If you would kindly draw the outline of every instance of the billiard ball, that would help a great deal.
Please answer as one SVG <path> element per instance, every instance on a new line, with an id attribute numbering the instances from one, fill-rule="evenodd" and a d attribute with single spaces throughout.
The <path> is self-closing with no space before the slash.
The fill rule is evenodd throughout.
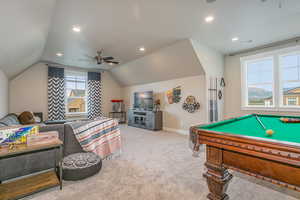
<path id="1" fill-rule="evenodd" d="M 274 133 L 274 131 L 272 129 L 268 129 L 267 131 L 266 129 L 266 133 L 268 136 L 272 136 Z"/>

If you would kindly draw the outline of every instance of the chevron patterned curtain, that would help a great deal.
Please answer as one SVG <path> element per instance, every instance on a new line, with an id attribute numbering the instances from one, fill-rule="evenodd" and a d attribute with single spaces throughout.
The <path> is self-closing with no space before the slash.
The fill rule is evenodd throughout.
<path id="1" fill-rule="evenodd" d="M 101 77 L 101 73 L 95 72 L 88 72 L 88 118 L 91 119 L 102 116 L 102 88 Z"/>
<path id="2" fill-rule="evenodd" d="M 64 69 L 62 68 L 50 67 L 49 65 L 48 70 L 48 116 L 49 120 L 64 120 L 65 118 L 65 86 L 64 73 Z"/>

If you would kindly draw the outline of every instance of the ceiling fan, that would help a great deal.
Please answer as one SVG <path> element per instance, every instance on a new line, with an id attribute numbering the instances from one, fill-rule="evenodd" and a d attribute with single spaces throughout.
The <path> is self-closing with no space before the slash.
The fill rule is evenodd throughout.
<path id="1" fill-rule="evenodd" d="M 110 56 L 105 56 L 101 55 L 103 54 L 103 49 L 99 50 L 101 51 L 97 51 L 97 55 L 95 56 L 88 56 L 89 58 L 94 60 L 96 61 L 98 65 L 100 65 L 104 63 L 110 64 L 111 65 L 116 64 L 116 65 L 120 63 L 120 62 L 114 60 L 114 57 Z"/>

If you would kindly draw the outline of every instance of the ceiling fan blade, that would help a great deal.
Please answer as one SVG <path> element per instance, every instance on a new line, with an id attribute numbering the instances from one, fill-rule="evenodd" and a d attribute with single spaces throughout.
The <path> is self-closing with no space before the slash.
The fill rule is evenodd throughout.
<path id="1" fill-rule="evenodd" d="M 109 56 L 107 57 L 103 57 L 103 60 L 113 60 L 115 58 L 113 57 Z"/>
<path id="2" fill-rule="evenodd" d="M 115 64 L 119 64 L 119 62 L 115 61 L 104 61 L 107 63 Z"/>

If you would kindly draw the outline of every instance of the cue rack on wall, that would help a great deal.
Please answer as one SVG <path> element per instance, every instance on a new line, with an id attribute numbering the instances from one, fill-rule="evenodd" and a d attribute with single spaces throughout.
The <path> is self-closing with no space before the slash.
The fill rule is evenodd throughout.
<path id="1" fill-rule="evenodd" d="M 218 101 L 223 99 L 223 89 L 225 86 L 225 82 L 224 78 L 210 77 L 209 80 L 209 89 L 208 87 L 209 97 L 209 121 L 212 122 L 217 122 L 219 119 L 219 114 Z"/>

